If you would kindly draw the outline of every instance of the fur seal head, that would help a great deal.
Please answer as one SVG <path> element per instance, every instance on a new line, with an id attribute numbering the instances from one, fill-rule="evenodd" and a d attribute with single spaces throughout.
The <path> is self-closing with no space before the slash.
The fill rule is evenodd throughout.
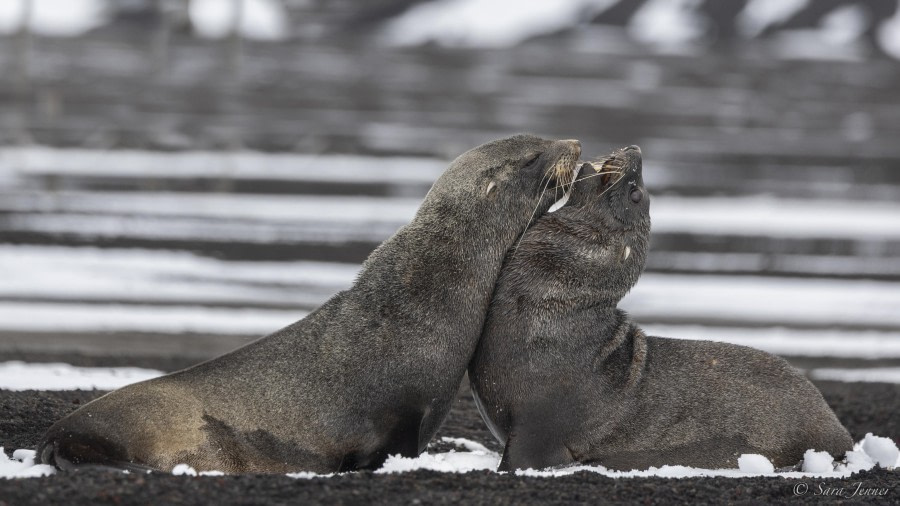
<path id="1" fill-rule="evenodd" d="M 547 190 L 555 185 L 571 185 L 581 153 L 581 143 L 576 140 L 549 140 L 526 134 L 522 134 L 489 142 L 467 152 L 455 159 L 429 192 L 419 212 L 420 217 L 443 207 L 446 214 L 456 217 L 466 216 L 479 220 L 478 213 L 495 211 L 507 214 L 509 219 L 515 219 L 517 213 L 526 213 L 533 218 L 547 211 L 552 202 L 551 195 Z M 505 227 L 517 234 L 523 230 L 518 224 L 514 227 Z M 522 202 L 530 203 L 523 207 Z M 452 205 L 452 209 L 445 208 Z"/>
<path id="2" fill-rule="evenodd" d="M 584 163 L 579 169 L 578 176 L 570 186 L 568 201 L 559 209 L 543 216 L 524 236 L 521 245 L 510 253 L 501 277 L 521 279 L 519 286 L 526 283 L 540 290 L 550 287 L 550 292 L 562 294 L 567 290 L 575 289 L 592 298 L 592 303 L 602 302 L 614 306 L 635 285 L 644 268 L 650 241 L 650 197 L 642 176 L 642 153 L 637 145 L 614 151 L 600 161 Z M 585 271 L 595 274 L 586 277 Z"/>

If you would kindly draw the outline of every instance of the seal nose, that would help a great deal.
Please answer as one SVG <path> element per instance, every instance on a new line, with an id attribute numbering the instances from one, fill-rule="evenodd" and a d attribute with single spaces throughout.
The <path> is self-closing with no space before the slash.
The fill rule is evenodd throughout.
<path id="1" fill-rule="evenodd" d="M 566 139 L 561 142 L 568 143 L 577 154 L 576 156 L 580 156 L 582 148 L 581 142 L 579 140 L 575 139 Z"/>

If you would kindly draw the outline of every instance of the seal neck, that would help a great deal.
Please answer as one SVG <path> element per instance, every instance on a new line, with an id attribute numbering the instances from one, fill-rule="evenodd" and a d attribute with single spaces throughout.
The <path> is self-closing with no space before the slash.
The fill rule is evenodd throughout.
<path id="1" fill-rule="evenodd" d="M 593 354 L 592 367 L 594 371 L 608 376 L 612 382 L 620 383 L 627 388 L 634 386 L 639 382 L 642 376 L 647 356 L 647 338 L 643 331 L 633 322 L 625 311 L 618 309 L 614 309 L 609 319 L 604 320 L 606 328 L 603 333 L 597 335 L 601 337 Z"/>

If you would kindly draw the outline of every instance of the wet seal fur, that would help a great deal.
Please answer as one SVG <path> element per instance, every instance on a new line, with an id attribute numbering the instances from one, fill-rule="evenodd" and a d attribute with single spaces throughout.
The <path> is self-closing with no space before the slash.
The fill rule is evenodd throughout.
<path id="1" fill-rule="evenodd" d="M 503 257 L 536 215 L 544 213 L 553 202 L 548 186 L 572 181 L 581 146 L 574 140 L 550 141 L 526 134 L 484 144 L 458 157 L 432 187 L 413 220 L 376 249 L 365 262 L 353 286 L 330 299 L 306 318 L 226 355 L 176 373 L 122 388 L 90 403 L 53 425 L 37 448 L 42 462 L 64 469 L 83 467 L 168 470 L 182 462 L 200 470 L 279 473 L 304 470 L 322 473 L 377 468 L 391 455 L 419 456 L 445 418 L 477 344 Z"/>
<path id="2" fill-rule="evenodd" d="M 641 150 L 635 146 L 616 152 L 602 164 L 583 167 L 568 204 L 554 213 L 544 215 L 525 234 L 518 248 L 510 251 L 500 275 L 479 346 L 468 371 L 478 409 L 494 435 L 505 447 L 499 470 L 542 468 L 587 462 L 625 471 L 664 465 L 682 465 L 706 468 L 735 468 L 741 453 L 763 454 L 778 467 L 797 465 L 806 449 L 824 450 L 840 458 L 854 443 L 815 387 L 798 371 L 780 358 L 752 348 L 716 342 L 647 337 L 616 305 L 636 283 L 644 267 L 650 239 L 649 196 L 643 184 Z"/>

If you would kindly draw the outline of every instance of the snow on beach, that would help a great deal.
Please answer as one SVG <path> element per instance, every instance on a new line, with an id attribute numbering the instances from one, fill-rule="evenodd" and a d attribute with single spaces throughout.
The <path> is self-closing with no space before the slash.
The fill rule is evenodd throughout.
<path id="1" fill-rule="evenodd" d="M 673 465 L 654 467 L 644 470 L 620 471 L 610 470 L 602 466 L 577 465 L 559 469 L 539 470 L 517 470 L 516 475 L 548 478 L 571 475 L 580 472 L 590 472 L 613 478 L 640 478 L 651 477 L 674 478 L 709 477 L 741 478 L 755 476 L 790 478 L 841 478 L 850 476 L 856 472 L 870 469 L 877 465 L 890 468 L 900 466 L 900 454 L 894 442 L 889 439 L 868 434 L 843 459 L 836 461 L 825 452 L 807 451 L 800 471 L 776 472 L 764 455 L 742 455 L 739 459 L 739 469 L 704 469 Z M 413 458 L 390 456 L 376 474 L 402 473 L 420 470 L 454 473 L 465 473 L 473 471 L 490 471 L 496 469 L 500 460 L 500 455 L 475 442 L 460 438 L 450 438 L 444 437 L 443 441 L 460 447 L 447 452 L 425 453 Z M 51 466 L 34 464 L 34 450 L 17 450 L 11 459 L 0 450 L 0 477 L 17 478 L 44 476 L 56 473 Z M 221 476 L 220 471 L 199 472 L 182 463 L 172 470 L 172 474 L 187 476 Z M 306 472 L 287 474 L 296 479 L 326 478 L 334 475 L 322 475 Z"/>
<path id="2" fill-rule="evenodd" d="M 878 464 L 884 467 L 897 467 L 900 463 L 900 453 L 892 440 L 869 434 L 844 456 L 837 456 L 839 461 L 835 463 L 831 456 L 823 452 L 808 451 L 800 471 L 775 472 L 771 464 L 763 455 L 742 455 L 738 461 L 738 469 L 702 469 L 674 465 L 637 471 L 614 471 L 601 466 L 578 465 L 560 469 L 516 471 L 518 475 L 549 478 L 569 475 L 579 472 L 591 472 L 614 478 L 662 477 L 666 478 L 719 477 L 737 478 L 755 476 L 794 478 L 842 478 Z M 41 364 L 14 362 L 0 363 L 0 389 L 18 390 L 39 389 L 59 390 L 70 389 L 112 389 L 159 376 L 163 372 L 137 368 L 101 368 L 79 367 L 59 363 Z M 445 452 L 427 452 L 413 458 L 391 456 L 375 474 L 401 473 L 422 470 L 457 473 L 495 470 L 501 456 L 480 444 L 466 439 L 445 437 L 441 440 L 458 448 Z M 0 477 L 19 478 L 44 476 L 56 473 L 51 466 L 35 465 L 33 450 L 16 450 L 11 459 L 0 450 Z M 188 466 L 179 464 L 171 473 L 178 475 L 193 476 L 220 476 L 219 472 L 197 472 Z M 333 476 L 303 472 L 287 474 L 294 478 L 316 478 Z M 879 375 L 874 381 L 884 380 Z"/>
<path id="3" fill-rule="evenodd" d="M 2 146 L 0 150 L 0 174 L 28 176 L 43 175 L 132 178 L 160 177 L 190 179 L 194 178 L 271 179 L 290 181 L 313 181 L 340 182 L 350 180 L 359 183 L 421 183 L 430 185 L 442 174 L 447 164 L 447 160 L 407 156 L 379 157 L 338 154 L 267 153 L 250 151 L 227 152 L 207 151 L 167 152 L 136 150 L 113 150 L 109 151 L 45 146 Z"/>

